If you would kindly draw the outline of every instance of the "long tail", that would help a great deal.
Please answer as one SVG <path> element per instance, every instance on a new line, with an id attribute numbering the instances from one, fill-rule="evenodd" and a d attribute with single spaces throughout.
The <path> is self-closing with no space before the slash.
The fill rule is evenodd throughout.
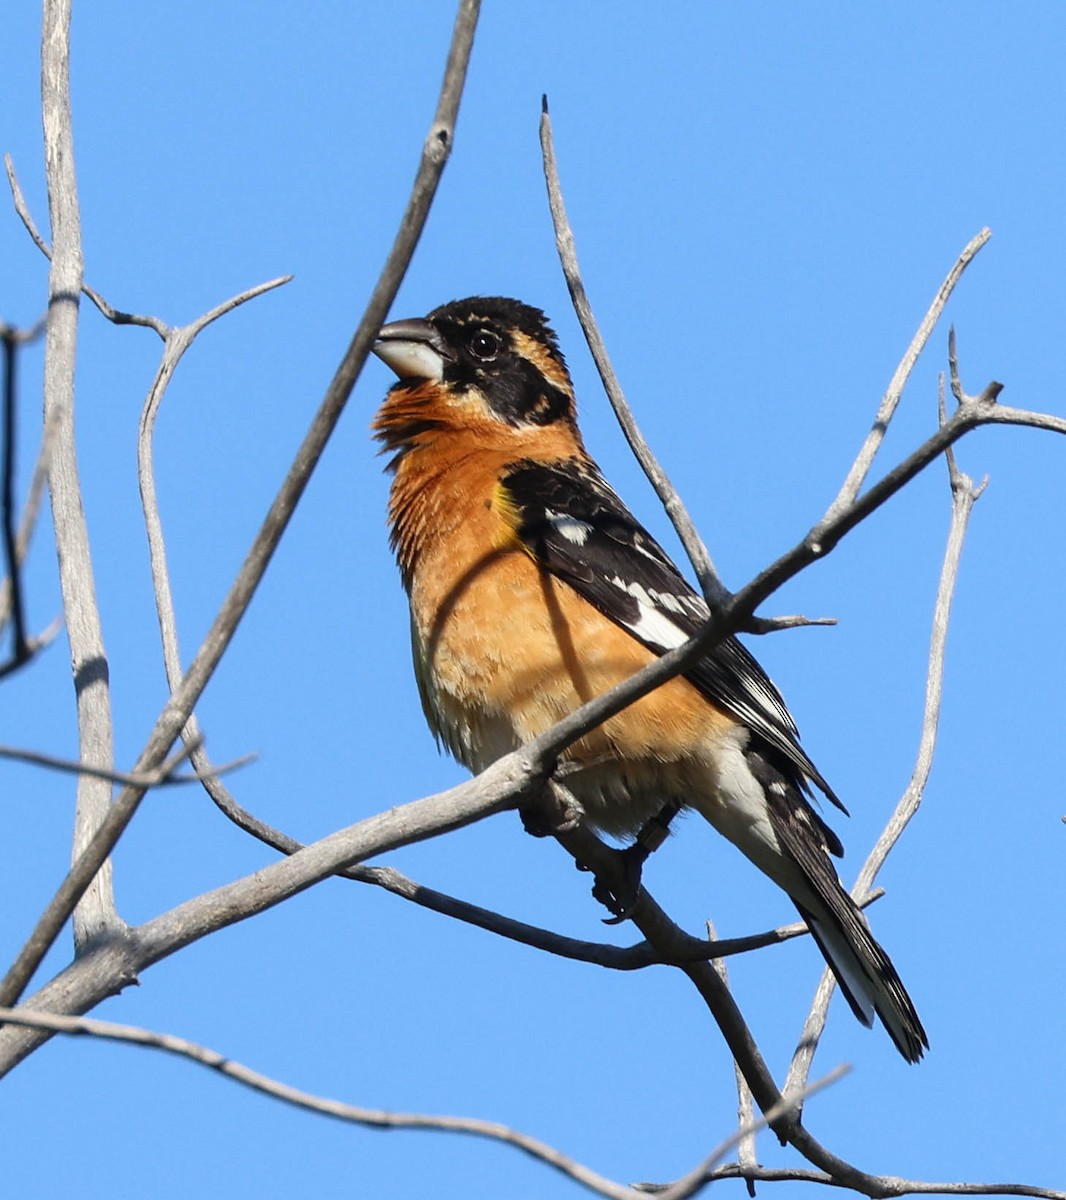
<path id="1" fill-rule="evenodd" d="M 840 883 L 827 852 L 811 837 L 810 824 L 793 809 L 791 813 L 778 811 L 771 805 L 771 821 L 783 850 L 802 874 L 802 887 L 795 887 L 795 881 L 778 880 L 785 886 L 804 919 L 857 1018 L 869 1027 L 876 1013 L 903 1057 L 909 1062 L 918 1062 L 929 1045 L 921 1020 L 893 964 L 870 930 L 866 918 Z"/>
<path id="2" fill-rule="evenodd" d="M 841 887 L 842 905 L 835 905 L 830 915 L 818 917 L 796 901 L 796 907 L 805 920 L 856 1017 L 870 1027 L 875 1012 L 903 1057 L 910 1063 L 919 1062 L 928 1046 L 928 1039 L 914 1005 L 889 957 L 873 936 L 861 912 Z M 839 911 L 846 905 L 849 910 L 845 915 Z"/>

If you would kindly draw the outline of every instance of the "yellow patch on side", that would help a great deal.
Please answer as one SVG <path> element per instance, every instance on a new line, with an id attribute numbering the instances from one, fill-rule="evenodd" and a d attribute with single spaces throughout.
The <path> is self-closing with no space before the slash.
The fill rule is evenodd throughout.
<path id="1" fill-rule="evenodd" d="M 509 550 L 520 550 L 536 561 L 536 556 L 520 535 L 521 519 L 521 509 L 515 498 L 502 481 L 497 480 L 493 488 L 491 500 L 491 507 L 498 517 L 499 521 L 494 541 L 496 549 Z"/>

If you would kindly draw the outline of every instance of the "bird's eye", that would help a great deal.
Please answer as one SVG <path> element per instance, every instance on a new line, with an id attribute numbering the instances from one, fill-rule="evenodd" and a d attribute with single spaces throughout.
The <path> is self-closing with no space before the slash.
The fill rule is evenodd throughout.
<path id="1" fill-rule="evenodd" d="M 500 338 L 490 330 L 482 329 L 475 332 L 469 339 L 468 348 L 472 356 L 480 361 L 487 362 L 493 360 L 499 352 L 500 346 Z"/>

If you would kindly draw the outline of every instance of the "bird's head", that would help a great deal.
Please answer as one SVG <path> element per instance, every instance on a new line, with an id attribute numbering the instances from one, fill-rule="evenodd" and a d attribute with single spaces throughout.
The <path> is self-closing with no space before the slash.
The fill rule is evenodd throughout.
<path id="1" fill-rule="evenodd" d="M 377 421 L 377 432 L 385 443 L 402 449 L 412 428 L 481 428 L 493 438 L 558 424 L 574 429 L 575 405 L 571 380 L 556 337 L 543 312 L 518 301 L 499 297 L 473 297 L 436 307 L 426 318 L 391 322 L 382 328 L 372 350 L 399 376 Z"/>

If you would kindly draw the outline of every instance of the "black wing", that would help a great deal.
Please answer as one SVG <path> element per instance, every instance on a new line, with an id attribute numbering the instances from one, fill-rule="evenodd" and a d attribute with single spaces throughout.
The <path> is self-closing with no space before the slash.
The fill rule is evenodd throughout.
<path id="1" fill-rule="evenodd" d="M 651 650 L 661 654 L 694 636 L 709 618 L 707 605 L 685 580 L 657 541 L 640 525 L 590 461 L 574 459 L 548 464 L 529 461 L 516 463 L 501 482 L 516 518 L 516 533 L 536 559 Z M 784 760 L 802 791 L 812 781 L 832 803 L 847 812 L 798 742 L 798 730 L 779 691 L 745 647 L 731 636 L 711 648 L 684 676 L 707 697 L 739 720 Z"/>

